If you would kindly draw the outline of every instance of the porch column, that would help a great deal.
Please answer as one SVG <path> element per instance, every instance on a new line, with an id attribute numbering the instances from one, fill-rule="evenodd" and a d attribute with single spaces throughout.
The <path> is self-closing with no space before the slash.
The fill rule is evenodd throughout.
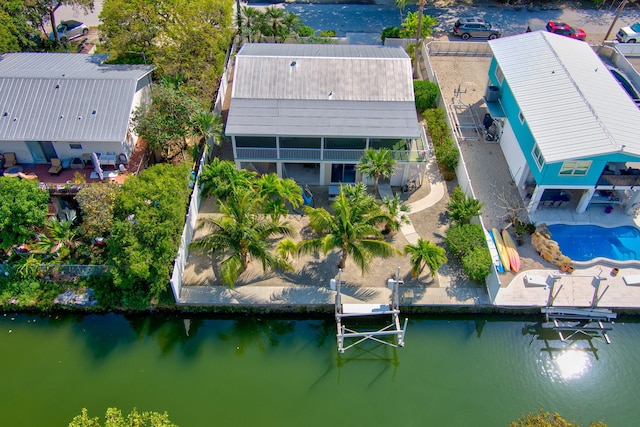
<path id="1" fill-rule="evenodd" d="M 625 212 L 628 215 L 635 215 L 635 214 L 639 207 L 640 201 L 640 190 L 634 189 L 633 191 L 632 189 L 632 194 L 626 207 Z"/>
<path id="2" fill-rule="evenodd" d="M 543 193 L 544 193 L 544 187 L 543 187 L 536 185 L 533 192 L 528 205 L 527 206 L 527 213 L 531 213 L 536 211 Z"/>
<path id="3" fill-rule="evenodd" d="M 578 213 L 584 213 L 587 209 L 590 202 L 595 192 L 595 188 L 589 188 L 584 192 L 577 206 L 576 211 Z"/>
<path id="4" fill-rule="evenodd" d="M 235 135 L 232 135 L 231 138 L 232 143 L 233 155 L 233 156 L 235 160 L 238 156 L 237 155 L 237 149 Z"/>

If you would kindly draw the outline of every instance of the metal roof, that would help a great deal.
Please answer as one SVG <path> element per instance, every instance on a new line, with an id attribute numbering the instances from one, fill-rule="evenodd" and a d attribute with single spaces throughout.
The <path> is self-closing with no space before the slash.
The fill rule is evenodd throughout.
<path id="1" fill-rule="evenodd" d="M 0 56 L 0 140 L 11 141 L 122 141 L 126 135 L 130 114 L 139 80 L 151 73 L 153 66 L 103 65 L 106 55 L 61 54 L 45 53 L 12 53 Z"/>
<path id="2" fill-rule="evenodd" d="M 375 131 L 387 137 L 416 137 L 420 136 L 414 102 L 411 60 L 403 49 L 377 46 L 341 45 L 245 44 L 236 57 L 232 97 L 226 129 L 228 135 L 270 134 L 303 136 L 308 135 L 375 136 Z"/>
<path id="3" fill-rule="evenodd" d="M 597 55 L 587 43 L 543 31 L 538 31 L 489 41 L 490 46 L 508 84 L 544 158 L 548 163 L 595 156 L 618 152 L 640 156 L 640 111 L 611 74 Z"/>

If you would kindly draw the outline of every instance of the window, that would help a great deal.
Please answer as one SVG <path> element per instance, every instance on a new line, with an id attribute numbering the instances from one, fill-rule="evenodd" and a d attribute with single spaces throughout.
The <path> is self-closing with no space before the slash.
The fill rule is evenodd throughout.
<path id="1" fill-rule="evenodd" d="M 536 143 L 532 152 L 533 157 L 536 162 L 537 165 L 539 170 L 541 170 L 545 163 L 544 158 Z"/>
<path id="2" fill-rule="evenodd" d="M 591 161 L 566 161 L 568 162 L 563 162 L 562 166 L 560 170 L 559 175 L 566 176 L 585 176 L 590 168 Z"/>
<path id="3" fill-rule="evenodd" d="M 70 143 L 69 146 L 70 149 L 77 150 L 82 150 L 82 144 L 78 143 Z"/>
<path id="4" fill-rule="evenodd" d="M 495 76 L 500 85 L 501 84 L 503 83 L 504 77 L 502 70 L 501 70 L 500 66 L 496 66 L 495 72 Z"/>

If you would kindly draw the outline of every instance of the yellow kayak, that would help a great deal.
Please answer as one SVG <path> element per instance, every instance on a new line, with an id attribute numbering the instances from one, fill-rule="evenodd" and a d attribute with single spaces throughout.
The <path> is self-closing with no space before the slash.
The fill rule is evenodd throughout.
<path id="1" fill-rule="evenodd" d="M 496 228 L 493 228 L 491 231 L 494 238 L 495 244 L 503 266 L 505 271 L 510 271 L 510 262 L 508 253 L 502 238 L 500 234 Z"/>
<path id="2" fill-rule="evenodd" d="M 502 235 L 503 241 L 507 251 L 510 263 L 511 271 L 518 272 L 520 268 L 520 260 L 518 252 L 515 243 L 507 229 L 502 229 Z"/>

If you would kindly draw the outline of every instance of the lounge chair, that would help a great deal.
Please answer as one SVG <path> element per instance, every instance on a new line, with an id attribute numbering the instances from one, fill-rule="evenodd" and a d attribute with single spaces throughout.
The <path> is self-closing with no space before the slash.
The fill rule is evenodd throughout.
<path id="1" fill-rule="evenodd" d="M 47 171 L 52 175 L 57 175 L 63 170 L 61 162 L 62 161 L 58 158 L 52 158 L 51 161 L 51 168 Z"/>
<path id="2" fill-rule="evenodd" d="M 17 160 L 14 152 L 8 152 L 3 154 L 5 159 L 4 166 L 4 168 L 9 168 L 17 165 Z"/>

